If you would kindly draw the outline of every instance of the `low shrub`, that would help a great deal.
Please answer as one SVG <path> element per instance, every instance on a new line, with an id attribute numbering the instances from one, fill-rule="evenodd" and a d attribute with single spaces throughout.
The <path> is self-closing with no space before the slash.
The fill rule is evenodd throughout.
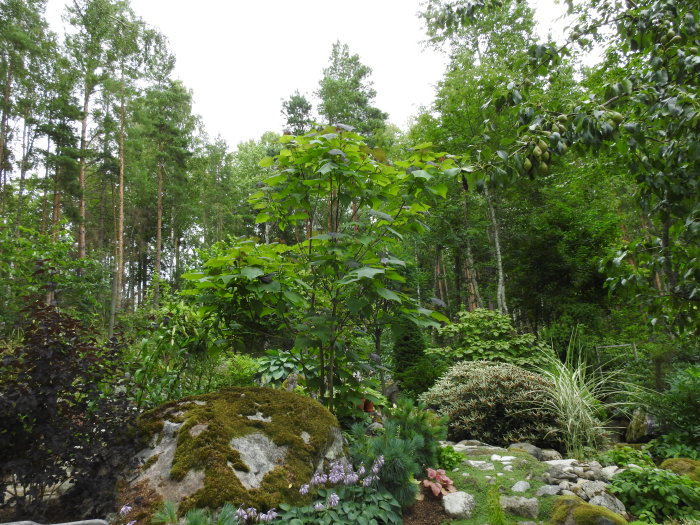
<path id="1" fill-rule="evenodd" d="M 693 481 L 686 476 L 682 476 L 666 470 L 654 468 L 630 468 L 612 478 L 610 489 L 625 505 L 630 512 L 644 521 L 657 521 L 661 522 L 671 519 L 685 519 L 696 520 L 700 519 L 700 483 Z"/>
<path id="2" fill-rule="evenodd" d="M 480 361 L 474 362 L 465 361 L 455 365 L 428 391 L 420 396 L 420 400 L 439 414 L 448 417 L 448 436 L 453 440 L 474 439 L 497 445 L 506 445 L 521 441 L 526 441 L 543 446 L 556 446 L 558 430 L 556 413 L 547 407 L 548 401 L 547 397 L 552 385 L 541 376 L 511 364 Z"/>
<path id="3" fill-rule="evenodd" d="M 650 412 L 658 418 L 664 432 L 673 435 L 675 439 L 669 440 L 694 448 L 700 448 L 700 365 L 693 365 L 678 369 L 669 376 L 668 383 L 668 389 L 661 393 L 656 395 L 650 400 L 649 407 Z"/>
<path id="4" fill-rule="evenodd" d="M 654 467 L 654 463 L 652 458 L 645 448 L 639 449 L 626 446 L 616 446 L 598 455 L 598 459 L 602 465 L 616 465 L 624 467 L 630 464 L 634 464 L 643 467 Z"/>
<path id="5" fill-rule="evenodd" d="M 445 470 L 451 470 L 455 468 L 462 463 L 465 459 L 464 455 L 454 450 L 453 446 L 448 446 L 444 447 L 440 447 L 438 454 L 438 466 Z"/>
<path id="6" fill-rule="evenodd" d="M 457 314 L 458 320 L 439 328 L 439 337 L 446 345 L 441 348 L 428 348 L 425 354 L 438 357 L 450 365 L 463 360 L 476 361 L 492 361 L 505 362 L 522 366 L 530 366 L 540 363 L 546 354 L 551 353 L 551 349 L 537 342 L 533 334 L 518 334 L 512 324 L 510 317 L 499 312 L 486 309 L 477 309 L 471 312 L 462 311 Z"/>
<path id="7" fill-rule="evenodd" d="M 24 519 L 44 517 L 48 504 L 47 497 L 56 485 L 71 480 L 75 483 L 64 499 L 62 507 L 73 512 L 73 517 L 107 512 L 113 503 L 116 478 L 132 452 L 132 437 L 129 433 L 129 423 L 134 412 L 127 398 L 127 386 L 124 382 L 121 347 L 114 342 L 104 346 L 96 343 L 78 321 L 54 308 L 36 303 L 27 314 L 32 323 L 25 330 L 22 344 L 3 360 L 0 381 L 0 505 L 14 506 L 17 515 Z"/>

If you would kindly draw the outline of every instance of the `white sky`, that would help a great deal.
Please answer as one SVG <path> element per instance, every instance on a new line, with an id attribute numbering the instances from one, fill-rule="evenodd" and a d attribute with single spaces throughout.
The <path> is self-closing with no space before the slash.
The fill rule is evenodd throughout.
<path id="1" fill-rule="evenodd" d="M 419 107 L 429 105 L 445 67 L 445 57 L 421 44 L 426 36 L 418 15 L 420 0 L 285 0 L 131 0 L 132 9 L 148 23 L 166 35 L 177 60 L 175 76 L 193 91 L 195 113 L 200 114 L 211 139 L 219 134 L 232 146 L 242 141 L 259 137 L 266 131 L 280 132 L 282 128 L 281 103 L 297 89 L 311 97 L 328 62 L 333 42 L 337 40 L 348 44 L 351 52 L 359 54 L 361 61 L 373 69 L 372 79 L 377 93 L 374 105 L 389 113 L 391 122 L 404 129 Z M 553 22 L 565 9 L 551 0 L 530 0 L 537 8 L 541 36 L 545 36 L 551 26 L 561 28 L 562 22 Z M 61 16 L 67 0 L 48 0 L 47 18 L 56 32 L 64 34 Z"/>

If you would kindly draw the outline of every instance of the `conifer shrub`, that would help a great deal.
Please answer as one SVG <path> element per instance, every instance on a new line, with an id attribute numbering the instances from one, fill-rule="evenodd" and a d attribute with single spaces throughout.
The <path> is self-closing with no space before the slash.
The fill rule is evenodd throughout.
<path id="1" fill-rule="evenodd" d="M 420 396 L 420 400 L 439 414 L 448 418 L 448 437 L 452 440 L 476 439 L 494 445 L 507 445 L 520 441 L 527 441 L 540 446 L 558 447 L 557 415 L 547 408 L 543 397 L 547 395 L 547 381 L 539 375 L 511 364 L 482 361 L 463 361 L 455 365 L 429 390 Z"/>
<path id="2" fill-rule="evenodd" d="M 394 341 L 393 347 L 394 365 L 395 372 L 400 375 L 413 366 L 423 357 L 426 347 L 426 343 L 424 335 L 421 329 L 409 317 L 401 315 L 395 318 L 392 324 L 392 330 Z"/>

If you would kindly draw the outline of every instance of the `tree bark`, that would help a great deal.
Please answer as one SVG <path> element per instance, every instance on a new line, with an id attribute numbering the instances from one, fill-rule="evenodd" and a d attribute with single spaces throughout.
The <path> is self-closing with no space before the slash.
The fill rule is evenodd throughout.
<path id="1" fill-rule="evenodd" d="M 494 205 L 488 189 L 488 185 L 484 185 L 484 190 L 489 212 L 489 217 L 491 222 L 493 234 L 495 255 L 496 259 L 498 276 L 497 293 L 497 304 L 498 308 L 501 313 L 508 314 L 508 309 L 506 300 L 505 285 L 505 279 L 502 260 L 499 229 Z"/>
<path id="2" fill-rule="evenodd" d="M 163 170 L 162 161 L 159 160 L 157 164 L 157 209 L 156 232 L 155 262 L 154 269 L 154 302 L 157 306 L 159 300 L 160 290 L 161 261 L 162 243 L 162 238 L 163 186 Z"/>
<path id="3" fill-rule="evenodd" d="M 81 123 L 80 152 L 79 175 L 79 200 L 78 239 L 78 258 L 85 258 L 86 254 L 85 231 L 86 212 L 85 201 L 85 186 L 86 164 L 87 132 L 88 115 L 91 90 L 90 86 L 86 84 L 85 89 L 83 103 L 83 115 Z"/>

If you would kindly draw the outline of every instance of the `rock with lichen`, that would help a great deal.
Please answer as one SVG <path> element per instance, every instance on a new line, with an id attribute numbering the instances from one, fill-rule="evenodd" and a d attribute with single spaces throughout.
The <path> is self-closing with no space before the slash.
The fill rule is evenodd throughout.
<path id="1" fill-rule="evenodd" d="M 669 470 L 677 474 L 686 476 L 695 481 L 700 481 L 700 461 L 689 458 L 671 458 L 665 460 L 660 466 L 662 469 Z"/>
<path id="2" fill-rule="evenodd" d="M 551 523 L 553 525 L 627 525 L 627 520 L 620 515 L 605 507 L 588 503 L 576 496 L 568 496 L 559 496 L 553 505 Z"/>
<path id="3" fill-rule="evenodd" d="M 140 420 L 146 446 L 136 455 L 141 466 L 127 476 L 122 489 L 123 498 L 143 502 L 139 513 L 146 519 L 164 500 L 173 502 L 181 515 L 189 509 L 200 508 L 219 509 L 225 502 L 261 509 L 276 507 L 281 503 L 300 504 L 308 503 L 299 492 L 300 485 L 308 482 L 316 471 L 325 467 L 325 463 L 344 455 L 343 439 L 336 419 L 329 411 L 313 399 L 289 392 L 264 388 L 251 387 L 227 389 L 219 392 L 190 397 L 168 403 L 143 415 Z"/>

